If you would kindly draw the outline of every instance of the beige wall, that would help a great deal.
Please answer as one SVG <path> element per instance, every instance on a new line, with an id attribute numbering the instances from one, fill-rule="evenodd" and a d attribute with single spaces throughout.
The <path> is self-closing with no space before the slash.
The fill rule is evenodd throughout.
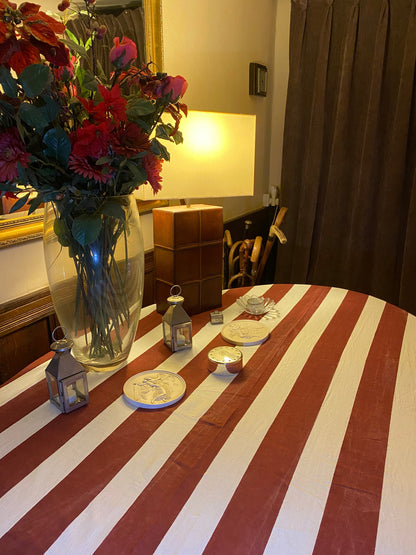
<path id="1" fill-rule="evenodd" d="M 230 219 L 262 206 L 262 196 L 269 186 L 280 184 L 281 149 L 284 106 L 286 92 L 288 19 L 290 0 L 258 0 L 254 2 L 234 0 L 163 0 L 164 66 L 168 73 L 185 75 L 190 84 L 185 100 L 191 109 L 256 114 L 257 122 L 255 181 L 255 197 L 243 197 L 232 199 L 222 199 L 225 219 Z M 44 287 L 47 283 L 41 240 L 0 250 L 0 304 Z M 248 95 L 248 74 L 250 62 L 258 62 L 267 66 L 269 71 L 269 92 L 267 98 Z M 152 247 L 152 215 L 142 217 L 146 250 Z M 52 0 L 44 0 L 44 8 L 54 10 L 57 3 Z M 218 199 L 212 199 L 211 203 L 218 204 Z"/>
<path id="2" fill-rule="evenodd" d="M 169 73 L 182 75 L 189 81 L 189 87 L 184 99 L 190 109 L 225 112 L 255 114 L 257 118 L 257 126 L 255 174 L 255 191 L 253 197 L 214 199 L 204 199 L 207 203 L 223 205 L 226 220 L 246 213 L 262 206 L 262 198 L 269 186 L 269 167 L 273 73 L 276 0 L 259 0 L 252 2 L 236 0 L 163 0 L 163 13 L 164 69 Z M 257 62 L 266 65 L 269 71 L 269 92 L 268 97 L 250 96 L 248 89 L 249 62 Z"/>

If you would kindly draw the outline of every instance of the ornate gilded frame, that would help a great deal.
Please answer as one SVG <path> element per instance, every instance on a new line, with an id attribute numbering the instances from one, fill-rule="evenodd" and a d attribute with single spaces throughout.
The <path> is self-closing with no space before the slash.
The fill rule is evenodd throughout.
<path id="1" fill-rule="evenodd" d="M 2 219 L 0 217 L 0 248 L 12 246 L 42 237 L 43 231 L 43 213 L 28 215 L 18 215 Z M 147 59 L 152 60 L 155 64 L 158 70 L 162 72 L 163 64 L 162 31 L 161 6 L 162 0 L 143 0 L 145 12 L 145 23 Z M 140 213 L 145 213 L 150 211 L 154 208 L 168 204 L 167 201 L 138 201 L 138 205 Z"/>

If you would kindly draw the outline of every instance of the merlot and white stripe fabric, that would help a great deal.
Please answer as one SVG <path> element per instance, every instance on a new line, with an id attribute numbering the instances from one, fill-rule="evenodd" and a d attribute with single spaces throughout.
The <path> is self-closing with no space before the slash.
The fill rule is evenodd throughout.
<path id="1" fill-rule="evenodd" d="M 373 297 L 337 288 L 281 284 L 254 287 L 252 292 L 272 298 L 278 303 L 278 318 L 261 318 L 272 334 L 262 346 L 243 347 L 244 370 L 238 375 L 227 377 L 210 374 L 207 369 L 207 351 L 223 343 L 220 326 L 209 324 L 209 312 L 193 316 L 193 349 L 172 354 L 162 343 L 161 317 L 151 306 L 143 310 L 138 335 L 127 364 L 117 372 L 89 375 L 90 405 L 63 416 L 49 403 L 44 373 L 51 354 L 38 361 L 0 389 L 0 554 L 101 554 L 126 553 L 171 555 L 224 554 L 412 554 L 416 553 L 416 317 Z M 157 368 L 178 372 L 187 383 L 185 398 L 174 406 L 158 410 L 134 409 L 122 399 L 123 382 L 138 372 Z M 235 300 L 248 290 L 234 289 L 223 294 L 224 323 L 246 316 Z"/>

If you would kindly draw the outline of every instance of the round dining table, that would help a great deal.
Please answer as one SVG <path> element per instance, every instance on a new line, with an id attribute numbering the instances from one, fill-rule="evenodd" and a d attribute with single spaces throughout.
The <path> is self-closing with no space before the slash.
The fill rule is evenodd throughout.
<path id="1" fill-rule="evenodd" d="M 192 348 L 172 352 L 163 342 L 162 317 L 153 305 L 142 309 L 137 335 L 128 360 L 118 371 L 87 373 L 90 403 L 65 415 L 50 402 L 44 373 L 53 353 L 35 361 L 0 388 L 0 554 L 161 554 L 168 555 L 321 554 L 416 554 L 416 317 L 373 296 L 337 288 L 313 285 L 275 284 L 223 291 L 220 323 L 206 312 L 192 316 Z M 137 374 L 152 370 L 173 373 L 184 379 L 185 393 L 173 404 L 164 407 L 136 406 L 123 393 L 124 384 Z M 208 353 L 216 347 L 233 346 L 222 334 L 224 327 L 242 320 L 264 325 L 268 333 L 258 341 L 241 341 L 237 347 L 243 354 L 242 370 L 234 372 L 209 372 Z M 249 297 L 266 299 L 267 307 L 260 315 L 247 312 Z"/>

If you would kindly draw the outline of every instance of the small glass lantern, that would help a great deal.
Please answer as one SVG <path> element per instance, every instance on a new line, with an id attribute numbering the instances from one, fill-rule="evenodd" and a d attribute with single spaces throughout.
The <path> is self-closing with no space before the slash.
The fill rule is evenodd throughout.
<path id="1" fill-rule="evenodd" d="M 68 413 L 87 404 L 89 401 L 88 385 L 86 376 L 86 372 L 82 365 L 74 359 L 70 352 L 73 342 L 65 337 L 59 340 L 54 338 L 55 329 L 52 335 L 54 341 L 50 347 L 55 353 L 51 361 L 45 370 L 49 393 L 50 401 L 59 408 L 62 413 Z"/>
<path id="2" fill-rule="evenodd" d="M 162 318 L 163 332 L 164 342 L 173 352 L 192 347 L 192 323 L 188 315 L 182 305 L 184 299 L 181 295 L 181 287 L 175 284 L 170 290 L 170 297 L 167 299 L 169 306 Z"/>

